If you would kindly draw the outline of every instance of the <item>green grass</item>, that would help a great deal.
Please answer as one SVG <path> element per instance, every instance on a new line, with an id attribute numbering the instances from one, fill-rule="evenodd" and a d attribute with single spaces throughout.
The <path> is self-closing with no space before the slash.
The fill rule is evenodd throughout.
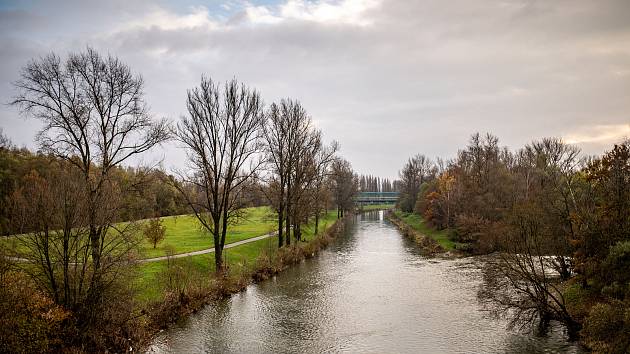
<path id="1" fill-rule="evenodd" d="M 153 246 L 148 240 L 143 239 L 140 245 L 140 254 L 142 258 L 153 258 L 166 255 L 166 250 L 171 247 L 175 254 L 183 253 L 211 248 L 214 244 L 212 236 L 209 232 L 202 228 L 195 216 L 191 215 L 184 215 L 180 216 L 161 217 L 163 225 L 166 229 L 165 239 L 159 243 L 154 250 Z M 274 231 L 276 223 L 275 215 L 269 207 L 246 208 L 243 217 L 239 219 L 237 224 L 229 226 L 226 238 L 226 244 L 235 242 L 258 236 Z"/>
<path id="2" fill-rule="evenodd" d="M 278 242 L 276 236 L 248 243 L 224 250 L 224 261 L 232 271 L 241 271 L 244 269 L 251 269 L 259 255 L 263 252 L 267 252 L 272 253 L 276 251 Z M 138 272 L 137 285 L 138 292 L 137 297 L 139 301 L 145 302 L 159 299 L 163 294 L 164 290 L 160 276 L 167 267 L 167 261 L 159 261 L 139 264 L 137 268 Z M 174 260 L 180 264 L 185 264 L 198 274 L 203 274 L 210 277 L 214 271 L 214 252 L 209 254 L 197 255 Z M 322 216 L 319 221 L 319 232 L 323 232 L 336 221 L 336 211 L 329 211 L 326 215 Z M 314 220 L 308 224 L 302 226 L 302 238 L 304 242 L 314 239 Z"/>
<path id="3" fill-rule="evenodd" d="M 395 205 L 393 204 L 373 204 L 375 205 L 370 205 L 360 206 L 358 209 L 362 211 L 381 210 L 390 209 L 394 208 Z"/>
<path id="4" fill-rule="evenodd" d="M 152 258 L 166 255 L 166 250 L 171 248 L 175 254 L 183 253 L 211 248 L 213 244 L 212 236 L 200 227 L 199 223 L 195 217 L 190 215 L 162 217 L 162 221 L 166 229 L 165 239 L 154 249 L 147 239 L 142 239 L 140 246 L 140 254 L 142 258 Z M 276 231 L 277 226 L 276 214 L 268 207 L 247 208 L 241 219 L 235 224 L 230 226 L 226 239 L 226 244 L 232 243 Z M 237 272 L 252 267 L 261 253 L 265 251 L 272 253 L 277 250 L 277 237 L 271 237 L 224 250 L 224 261 L 229 267 L 231 272 Z M 167 260 L 162 261 L 143 263 L 136 266 L 137 276 L 136 281 L 137 299 L 143 302 L 159 299 L 164 295 L 164 285 L 161 276 L 167 266 Z M 179 265 L 201 277 L 210 277 L 214 272 L 214 253 L 210 253 L 173 260 Z M 319 232 L 323 232 L 336 221 L 336 211 L 332 210 L 319 218 Z M 304 242 L 314 239 L 314 219 L 309 223 L 302 226 L 302 238 Z M 14 237 L 0 239 L 3 244 L 21 248 L 19 244 Z"/>
<path id="5" fill-rule="evenodd" d="M 404 222 L 412 228 L 417 231 L 436 240 L 445 250 L 452 250 L 456 249 L 457 243 L 450 239 L 448 232 L 448 230 L 437 230 L 427 225 L 424 220 L 421 216 L 415 213 L 409 213 L 403 212 L 399 210 L 395 210 L 394 213 L 397 216 Z"/>
<path id="6" fill-rule="evenodd" d="M 169 248 L 176 254 L 212 248 L 214 244 L 212 235 L 202 227 L 194 215 L 182 215 L 178 216 L 161 217 L 162 225 L 166 227 L 165 239 L 158 243 L 155 249 L 151 243 L 142 235 L 141 227 L 145 220 L 138 221 L 138 237 L 140 238 L 139 251 L 140 258 L 152 258 L 164 256 Z M 266 234 L 275 230 L 276 220 L 275 214 L 268 206 L 245 209 L 243 215 L 234 225 L 230 225 L 228 234 L 226 236 L 226 244 L 231 243 Z M 6 247 L 19 253 L 29 252 L 27 247 L 14 236 L 0 238 L 0 243 Z M 117 227 L 123 227 L 128 223 L 119 223 Z"/>

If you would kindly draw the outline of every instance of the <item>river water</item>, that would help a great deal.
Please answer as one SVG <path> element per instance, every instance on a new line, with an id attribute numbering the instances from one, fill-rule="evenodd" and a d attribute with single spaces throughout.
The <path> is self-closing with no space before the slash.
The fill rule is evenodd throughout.
<path id="1" fill-rule="evenodd" d="M 557 326 L 544 336 L 537 336 L 531 333 L 506 330 L 506 320 L 493 318 L 480 305 L 477 294 L 482 282 L 482 260 L 474 257 L 453 260 L 423 257 L 414 243 L 404 238 L 393 225 L 383 218 L 383 212 L 371 212 L 357 216 L 335 242 L 317 256 L 285 271 L 274 278 L 248 287 L 246 291 L 212 304 L 156 338 L 149 352 L 168 353 L 331 353 L 339 352 L 352 353 L 582 353 L 577 345 L 566 341 L 562 328 Z"/>

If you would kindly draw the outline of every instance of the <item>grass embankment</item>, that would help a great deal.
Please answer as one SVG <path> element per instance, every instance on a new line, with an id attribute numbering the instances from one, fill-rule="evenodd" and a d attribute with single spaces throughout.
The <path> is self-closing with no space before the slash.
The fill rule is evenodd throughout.
<path id="1" fill-rule="evenodd" d="M 371 205 L 359 206 L 357 209 L 360 211 L 366 211 L 381 210 L 385 210 L 394 208 L 395 205 L 393 204 L 373 204 L 375 205 Z"/>
<path id="2" fill-rule="evenodd" d="M 420 215 L 413 213 L 407 213 L 397 209 L 392 211 L 393 216 L 422 236 L 428 237 L 433 240 L 445 251 L 454 251 L 461 245 L 450 238 L 448 230 L 437 230 L 426 224 L 424 220 Z"/>
<path id="3" fill-rule="evenodd" d="M 278 241 L 276 237 L 271 237 L 223 250 L 224 262 L 227 266 L 231 276 L 239 276 L 252 273 L 260 256 L 263 255 L 268 258 L 273 258 L 278 251 Z M 137 299 L 144 303 L 160 300 L 166 291 L 166 284 L 162 278 L 168 266 L 168 260 L 139 264 L 137 268 L 139 274 L 137 281 Z M 266 206 L 264 210 L 254 210 L 250 212 L 251 218 L 243 218 L 243 224 L 234 225 L 231 229 L 226 240 L 226 244 L 268 233 L 274 230 L 271 224 L 274 216 Z M 209 253 L 172 260 L 177 266 L 185 268 L 189 274 L 209 279 L 214 273 L 214 253 Z M 318 225 L 320 234 L 336 221 L 336 211 L 329 211 L 326 215 L 321 217 Z M 302 240 L 299 246 L 304 246 L 314 239 L 314 221 L 302 227 Z M 211 236 L 205 233 L 203 241 L 189 242 L 195 247 L 208 248 L 212 246 Z M 171 236 L 170 241 L 179 239 Z M 168 243 L 169 235 L 163 243 Z M 197 223 L 190 219 L 189 224 Z M 194 233 L 192 237 L 199 237 Z M 179 226 L 181 220 L 177 220 Z"/>
<path id="4" fill-rule="evenodd" d="M 138 288 L 142 289 L 138 295 L 140 310 L 147 315 L 142 322 L 143 333 L 154 333 L 163 328 L 196 311 L 212 300 L 230 295 L 246 288 L 248 284 L 266 279 L 288 267 L 314 255 L 322 248 L 329 244 L 343 229 L 343 224 L 336 219 L 336 211 L 331 211 L 321 218 L 319 226 L 319 233 L 315 236 L 313 223 L 302 226 L 303 242 L 292 242 L 291 247 L 277 248 L 277 239 L 273 237 L 237 246 L 227 250 L 228 268 L 222 275 L 217 276 L 214 271 L 213 253 L 173 260 L 170 265 L 166 261 L 140 265 L 138 269 L 143 276 L 139 280 Z M 150 335 L 137 342 L 140 347 L 149 345 Z"/>

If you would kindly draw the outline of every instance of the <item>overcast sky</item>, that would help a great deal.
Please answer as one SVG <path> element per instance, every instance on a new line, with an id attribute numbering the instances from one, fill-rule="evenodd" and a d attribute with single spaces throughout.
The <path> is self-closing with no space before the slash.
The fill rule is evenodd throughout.
<path id="1" fill-rule="evenodd" d="M 36 148 L 33 138 L 39 127 L 37 120 L 21 118 L 15 108 L 5 104 L 15 93 L 10 83 L 18 79 L 19 69 L 30 59 L 53 51 L 62 56 L 89 46 L 116 55 L 145 77 L 146 99 L 154 115 L 176 121 L 185 111 L 185 91 L 198 84 L 202 72 L 221 81 L 234 77 L 261 92 L 266 104 L 287 96 L 300 100 L 329 140 L 338 140 L 342 153 L 358 172 L 393 177 L 411 154 L 422 153 L 430 157 L 453 157 L 475 131 L 492 132 L 500 138 L 502 144 L 514 149 L 544 136 L 558 136 L 579 145 L 586 154 L 600 153 L 630 133 L 630 1 L 575 0 L 539 1 L 504 0 L 418 1 L 386 0 L 174 1 L 30 1 L 0 2 L 0 126 L 15 144 Z M 180 166 L 184 153 L 168 145 L 150 158 L 163 158 L 165 167 Z"/>

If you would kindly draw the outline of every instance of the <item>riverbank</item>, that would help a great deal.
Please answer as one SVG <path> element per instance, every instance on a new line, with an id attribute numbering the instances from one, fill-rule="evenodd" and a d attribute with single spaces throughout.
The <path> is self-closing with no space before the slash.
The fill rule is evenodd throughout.
<path id="1" fill-rule="evenodd" d="M 273 281 L 261 282 L 226 300 L 218 301 L 215 306 L 208 306 L 157 336 L 151 347 L 152 352 L 161 354 L 210 352 L 227 353 L 318 353 L 341 352 L 358 353 L 367 352 L 390 353 L 460 353 L 472 351 L 487 353 L 530 353 L 534 352 L 581 353 L 574 344 L 565 342 L 559 326 L 552 327 L 553 336 L 538 336 L 530 332 L 509 331 L 505 318 L 489 317 L 478 298 L 478 289 L 484 280 L 481 268 L 484 261 L 477 257 L 446 259 L 440 257 L 430 258 L 423 256 L 413 242 L 403 237 L 395 225 L 382 219 L 382 213 L 372 212 L 354 217 L 354 222 L 347 225 L 344 232 L 315 258 L 290 267 L 276 276 Z"/>
<path id="2" fill-rule="evenodd" d="M 404 236 L 413 240 L 420 246 L 424 254 L 429 255 L 439 255 L 445 257 L 460 257 L 465 255 L 463 252 L 457 249 L 458 244 L 450 239 L 446 230 L 436 230 L 427 226 L 419 215 L 412 213 L 404 213 L 399 210 L 389 210 L 385 217 L 399 229 Z"/>
<path id="3" fill-rule="evenodd" d="M 166 283 L 166 290 L 162 299 L 149 302 L 145 306 L 147 335 L 142 339 L 140 345 L 144 347 L 148 346 L 154 335 L 202 308 L 215 300 L 228 297 L 245 289 L 248 285 L 265 280 L 303 260 L 314 256 L 331 242 L 344 228 L 344 219 L 339 219 L 329 224 L 330 219 L 335 213 L 326 213 L 320 222 L 324 231 L 315 235 L 312 225 L 303 226 L 303 242 L 295 242 L 290 246 L 277 249 L 277 239 L 271 238 L 254 242 L 234 248 L 231 252 L 240 251 L 240 257 L 231 254 L 227 272 L 219 276 L 212 275 L 211 267 L 212 263 L 210 257 L 204 257 L 204 263 L 199 262 L 201 257 L 192 257 L 185 259 L 169 259 L 157 277 Z"/>
<path id="4" fill-rule="evenodd" d="M 573 333 L 578 337 L 566 336 L 567 343 L 579 343 L 579 347 L 583 349 L 587 348 L 595 353 L 626 353 L 630 346 L 627 331 L 630 326 L 630 321 L 624 318 L 624 308 L 627 308 L 627 301 L 617 299 L 605 300 L 601 292 L 595 291 L 594 284 L 588 284 L 585 288 L 576 276 L 555 284 L 554 288 L 559 291 L 561 302 L 568 312 L 576 327 L 582 329 L 577 333 Z M 398 210 L 393 210 L 387 214 L 387 218 L 398 228 L 405 237 L 410 238 L 416 242 L 425 254 L 442 257 L 457 258 L 470 255 L 465 252 L 466 248 L 449 239 L 445 239 L 448 235 L 447 231 L 432 229 L 423 222 L 422 217 L 416 214 L 402 212 Z M 557 319 L 562 326 L 566 325 L 561 319 Z M 550 306 L 555 306 L 552 302 Z"/>
<path id="5" fill-rule="evenodd" d="M 356 208 L 357 212 L 365 212 L 372 211 L 387 210 L 392 209 L 396 206 L 393 204 L 373 204 L 371 205 L 363 205 L 359 206 Z"/>

